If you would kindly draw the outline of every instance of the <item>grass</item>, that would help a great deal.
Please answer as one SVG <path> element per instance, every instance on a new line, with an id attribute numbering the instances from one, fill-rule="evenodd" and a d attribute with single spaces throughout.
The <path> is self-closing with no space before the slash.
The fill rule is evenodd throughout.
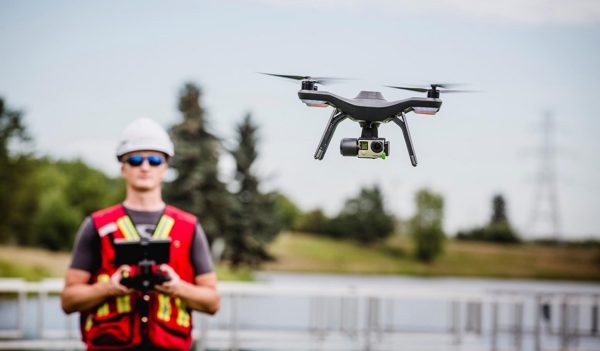
<path id="1" fill-rule="evenodd" d="M 12 262 L 4 260 L 0 260 L 0 277 L 11 278 L 23 278 L 27 280 L 33 281 L 37 281 L 47 277 L 51 275 L 49 271 L 43 267 L 37 266 L 32 266 L 22 265 Z"/>
<path id="2" fill-rule="evenodd" d="M 264 266 L 265 270 L 278 271 L 325 272 L 336 273 L 373 274 L 396 274 L 426 276 L 450 276 L 577 280 L 600 281 L 600 249 L 596 247 L 555 247 L 536 244 L 507 245 L 473 242 L 448 241 L 443 255 L 433 263 L 427 264 L 418 262 L 411 253 L 410 239 L 397 236 L 382 244 L 371 246 L 358 245 L 352 242 L 321 237 L 302 233 L 289 233 L 282 233 L 270 247 L 270 251 L 278 260 Z"/>
<path id="3" fill-rule="evenodd" d="M 62 252 L 53 252 L 46 250 L 34 248 L 28 248 L 12 246 L 0 246 L 0 277 L 21 277 L 30 280 L 38 280 L 50 277 L 63 277 L 70 261 L 70 254 Z"/>
<path id="4" fill-rule="evenodd" d="M 231 269 L 230 267 L 224 264 L 221 264 L 216 267 L 216 271 L 217 275 L 219 281 L 253 281 L 254 279 L 253 271 L 250 269 L 245 267 L 239 268 L 236 270 Z"/>

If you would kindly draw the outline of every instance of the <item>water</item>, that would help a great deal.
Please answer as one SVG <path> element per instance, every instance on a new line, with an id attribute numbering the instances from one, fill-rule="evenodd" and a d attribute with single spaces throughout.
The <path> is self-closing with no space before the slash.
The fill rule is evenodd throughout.
<path id="1" fill-rule="evenodd" d="M 218 314 L 202 321 L 200 314 L 194 314 L 194 324 L 199 327 L 203 321 L 208 327 L 207 345 L 211 349 L 228 349 L 235 345 L 241 346 L 248 345 L 247 349 L 333 349 L 348 350 L 378 349 L 445 350 L 449 348 L 456 350 L 557 350 L 561 349 L 600 350 L 600 333 L 592 336 L 592 305 L 573 294 L 600 295 L 600 284 L 547 281 L 445 278 L 419 278 L 407 277 L 257 272 L 257 285 L 275 291 L 282 289 L 288 292 L 280 294 L 246 293 L 232 295 L 223 283 L 222 309 Z M 28 297 L 25 312 L 25 339 L 40 339 L 40 325 L 46 338 L 78 338 L 77 314 L 66 319 L 60 308 L 58 296 L 50 296 L 44 306 L 44 320 L 38 321 L 39 306 L 37 297 Z M 494 305 L 487 302 L 453 302 L 443 298 L 447 295 L 498 296 L 497 291 L 528 292 L 529 298 L 521 298 L 522 305 L 504 302 L 498 304 L 496 326 L 492 318 Z M 0 301 L 0 331 L 14 327 L 18 311 L 13 299 L 3 297 Z M 535 338 L 536 302 L 533 298 L 534 294 L 543 294 L 551 311 L 551 319 L 541 321 L 541 340 Z M 372 299 L 354 296 L 351 292 L 369 290 L 382 293 L 394 291 L 413 293 L 410 297 Z M 571 330 L 590 335 L 566 340 L 560 338 L 562 314 L 569 314 Z M 302 295 L 305 288 L 324 292 L 338 290 L 346 293 L 319 297 Z M 569 296 L 569 303 L 579 302 L 581 306 L 561 310 L 564 296 Z M 439 298 L 426 300 L 419 295 L 429 293 Z M 560 298 L 552 298 L 553 294 L 562 294 Z"/>
<path id="2" fill-rule="evenodd" d="M 494 290 L 521 290 L 559 292 L 579 292 L 600 293 L 600 284 L 596 283 L 557 281 L 549 281 L 514 279 L 453 278 L 428 278 L 385 275 L 353 275 L 297 273 L 257 272 L 255 276 L 258 282 L 264 282 L 269 284 L 298 285 L 316 284 L 324 286 L 345 286 L 393 288 L 445 290 L 482 293 Z"/>

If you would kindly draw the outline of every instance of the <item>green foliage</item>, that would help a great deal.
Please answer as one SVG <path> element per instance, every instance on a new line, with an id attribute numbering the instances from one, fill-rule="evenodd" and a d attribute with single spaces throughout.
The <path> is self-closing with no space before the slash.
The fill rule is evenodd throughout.
<path id="1" fill-rule="evenodd" d="M 204 109 L 200 106 L 201 91 L 196 85 L 189 83 L 182 88 L 179 97 L 178 108 L 183 117 L 182 121 L 170 129 L 170 134 L 175 146 L 175 157 L 170 161 L 170 165 L 176 172 L 178 177 L 170 183 L 165 184 L 164 191 L 165 199 L 170 203 L 194 214 L 198 217 L 211 243 L 214 238 L 223 236 L 227 229 L 228 219 L 232 201 L 223 182 L 219 180 L 218 162 L 221 145 L 220 141 L 215 135 L 208 131 L 208 127 Z"/>
<path id="2" fill-rule="evenodd" d="M 322 209 L 316 209 L 311 211 L 304 213 L 300 215 L 294 228 L 295 230 L 308 233 L 324 234 L 331 235 L 330 227 L 330 223 L 331 219 L 325 215 Z"/>
<path id="3" fill-rule="evenodd" d="M 29 166 L 29 155 L 13 155 L 9 147 L 16 142 L 23 142 L 29 140 L 23 121 L 23 115 L 21 111 L 13 110 L 6 106 L 4 99 L 0 97 L 0 214 L 0 241 L 5 242 L 16 242 L 16 239 L 22 230 L 26 229 L 25 213 L 33 207 L 31 199 L 29 195 L 23 192 L 27 184 L 27 177 L 31 170 Z"/>
<path id="4" fill-rule="evenodd" d="M 47 159 L 41 159 L 36 161 L 33 184 L 37 191 L 37 201 L 38 207 L 31 219 L 31 236 L 26 244 L 44 247 L 53 250 L 67 250 L 71 248 L 78 228 L 84 217 L 94 211 L 122 201 L 124 188 L 123 182 L 108 178 L 105 174 L 88 166 L 82 160 L 66 161 L 54 161 Z"/>
<path id="5" fill-rule="evenodd" d="M 228 231 L 226 256 L 235 268 L 243 264 L 255 266 L 270 258 L 265 249 L 267 243 L 271 242 L 279 232 L 280 228 L 277 218 L 276 194 L 264 194 L 259 191 L 259 178 L 254 174 L 253 167 L 258 155 L 257 148 L 257 133 L 258 127 L 253 121 L 249 113 L 240 124 L 236 126 L 237 142 L 236 147 L 230 151 L 236 162 L 236 174 L 235 178 L 238 186 L 238 191 L 234 194 L 235 201 L 232 210 L 230 230 Z"/>
<path id="6" fill-rule="evenodd" d="M 371 188 L 362 188 L 356 197 L 348 199 L 340 213 L 331 221 L 330 228 L 330 232 L 337 237 L 346 237 L 364 243 L 372 244 L 383 240 L 391 235 L 394 230 L 395 225 L 395 221 L 394 217 L 386 212 L 384 205 L 383 196 L 378 186 L 374 186 Z"/>
<path id="7" fill-rule="evenodd" d="M 492 215 L 490 221 L 490 225 L 499 224 L 507 224 L 508 222 L 506 211 L 506 204 L 504 199 L 502 195 L 498 194 L 493 197 L 492 202 Z"/>
<path id="8" fill-rule="evenodd" d="M 9 148 L 11 143 L 14 141 L 26 141 L 30 139 L 23 123 L 23 116 L 21 111 L 13 110 L 9 108 L 5 105 L 4 99 L 0 96 L 0 165 L 4 167 L 10 156 L 10 152 Z"/>
<path id="9" fill-rule="evenodd" d="M 282 193 L 277 191 L 274 195 L 275 197 L 275 203 L 277 211 L 277 219 L 282 229 L 292 229 L 296 228 L 300 217 L 302 213 L 295 203 Z"/>
<path id="10" fill-rule="evenodd" d="M 489 222 L 486 226 L 480 227 L 465 231 L 459 231 L 456 236 L 456 239 L 463 240 L 488 241 L 502 243 L 518 243 L 521 241 L 518 235 L 511 226 L 506 213 L 506 203 L 502 195 L 498 194 L 492 198 L 492 214 Z"/>
<path id="11" fill-rule="evenodd" d="M 123 200 L 124 187 L 121 180 L 111 179 L 101 172 L 90 167 L 80 160 L 68 161 L 54 161 L 47 158 L 36 159 L 21 157 L 15 161 L 21 171 L 17 182 L 13 184 L 11 204 L 6 217 L 8 230 L 3 231 L 2 242 L 23 245 L 38 246 L 54 250 L 67 250 L 72 247 L 75 235 L 80 224 L 85 216 L 96 210 Z"/>
<path id="12" fill-rule="evenodd" d="M 344 206 L 338 215 L 332 219 L 326 216 L 320 208 L 303 214 L 299 217 L 295 229 L 300 231 L 321 234 L 334 237 L 350 239 L 363 243 L 373 244 L 383 240 L 391 235 L 395 227 L 395 218 L 385 210 L 383 196 L 378 186 L 374 186 L 371 188 L 362 188 L 357 196 L 346 200 Z"/>
<path id="13" fill-rule="evenodd" d="M 0 242 L 15 244 L 29 244 L 31 240 L 31 221 L 32 215 L 36 213 L 38 206 L 38 196 L 40 188 L 34 176 L 36 161 L 29 156 L 12 156 L 10 159 L 11 166 L 6 169 L 0 170 L 0 174 L 6 172 L 1 178 L 9 179 L 8 183 L 0 184 L 0 187 L 6 187 L 6 191 L 2 191 L 4 197 L 0 197 L 0 210 L 3 214 L 0 218 Z"/>
<path id="14" fill-rule="evenodd" d="M 420 189 L 415 196 L 416 212 L 410 222 L 410 226 L 414 241 L 415 254 L 418 259 L 424 262 L 431 262 L 443 252 L 445 237 L 443 230 L 443 217 L 444 201 L 442 196 L 434 193 L 426 189 Z"/>
<path id="15" fill-rule="evenodd" d="M 46 158 L 37 159 L 30 155 L 10 153 L 9 146 L 16 141 L 28 141 L 29 137 L 23 124 L 21 112 L 11 110 L 5 106 L 4 101 L 0 97 L 0 214 L 0 242 L 23 245 L 42 246 L 54 250 L 69 249 L 73 242 L 73 238 L 84 215 L 90 214 L 93 210 L 104 207 L 122 199 L 122 192 L 115 191 L 115 182 L 102 173 L 91 168 L 81 161 L 53 161 Z"/>
<path id="16" fill-rule="evenodd" d="M 40 207 L 36 215 L 33 220 L 33 230 L 35 234 L 35 243 L 39 246 L 55 251 L 69 249 L 72 245 L 76 231 L 83 217 L 80 209 L 69 204 L 68 198 L 62 194 L 58 188 L 55 188 L 41 196 Z"/>

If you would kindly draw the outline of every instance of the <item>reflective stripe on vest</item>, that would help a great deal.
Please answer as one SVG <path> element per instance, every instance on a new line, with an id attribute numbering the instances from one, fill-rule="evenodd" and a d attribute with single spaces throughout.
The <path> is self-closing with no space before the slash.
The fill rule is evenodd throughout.
<path id="1" fill-rule="evenodd" d="M 125 295 L 121 296 L 118 296 L 116 299 L 117 310 L 119 313 L 123 313 L 130 312 L 131 310 L 131 299 L 130 295 Z"/>
<path id="2" fill-rule="evenodd" d="M 171 304 L 170 297 L 159 292 L 158 297 L 158 301 L 157 318 L 160 320 L 166 321 L 170 321 L 171 311 Z"/>
<path id="3" fill-rule="evenodd" d="M 126 240 L 140 240 L 140 238 L 131 220 L 128 216 L 124 216 L 118 219 L 117 220 L 117 225 L 124 236 Z"/>
<path id="4" fill-rule="evenodd" d="M 162 320 L 167 322 L 170 321 L 171 315 L 171 302 L 173 298 L 163 294 L 158 293 L 158 300 L 157 319 Z M 176 321 L 179 326 L 189 327 L 190 323 L 190 316 L 187 310 L 184 302 L 179 298 L 174 298 L 175 304 L 177 311 L 177 319 Z"/>
<path id="5" fill-rule="evenodd" d="M 154 239 L 167 239 L 169 236 L 171 230 L 174 225 L 175 221 L 173 218 L 163 215 L 157 225 L 152 237 Z"/>
<path id="6" fill-rule="evenodd" d="M 88 315 L 85 322 L 85 327 L 84 327 L 86 332 L 90 330 L 93 324 L 93 321 L 92 314 L 88 314 Z"/>
<path id="7" fill-rule="evenodd" d="M 100 317 L 108 315 L 109 311 L 109 303 L 105 303 L 98 307 L 96 315 Z M 111 279 L 110 278 L 108 274 L 102 274 L 98 275 L 97 280 L 99 282 L 107 282 Z"/>
<path id="8" fill-rule="evenodd" d="M 175 298 L 175 303 L 178 311 L 177 316 L 177 324 L 184 327 L 189 327 L 190 323 L 190 316 L 187 310 L 186 309 L 185 303 L 179 298 Z"/>

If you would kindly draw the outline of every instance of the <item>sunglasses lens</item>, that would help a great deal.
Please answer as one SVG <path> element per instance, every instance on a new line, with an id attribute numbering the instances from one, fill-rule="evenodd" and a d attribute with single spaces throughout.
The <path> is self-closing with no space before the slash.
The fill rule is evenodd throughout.
<path id="1" fill-rule="evenodd" d="M 147 158 L 150 165 L 153 166 L 158 166 L 162 164 L 163 160 L 160 156 L 148 156 Z"/>
<path id="2" fill-rule="evenodd" d="M 127 158 L 127 163 L 132 166 L 139 166 L 143 163 L 144 159 L 144 157 L 139 155 L 134 155 Z"/>

